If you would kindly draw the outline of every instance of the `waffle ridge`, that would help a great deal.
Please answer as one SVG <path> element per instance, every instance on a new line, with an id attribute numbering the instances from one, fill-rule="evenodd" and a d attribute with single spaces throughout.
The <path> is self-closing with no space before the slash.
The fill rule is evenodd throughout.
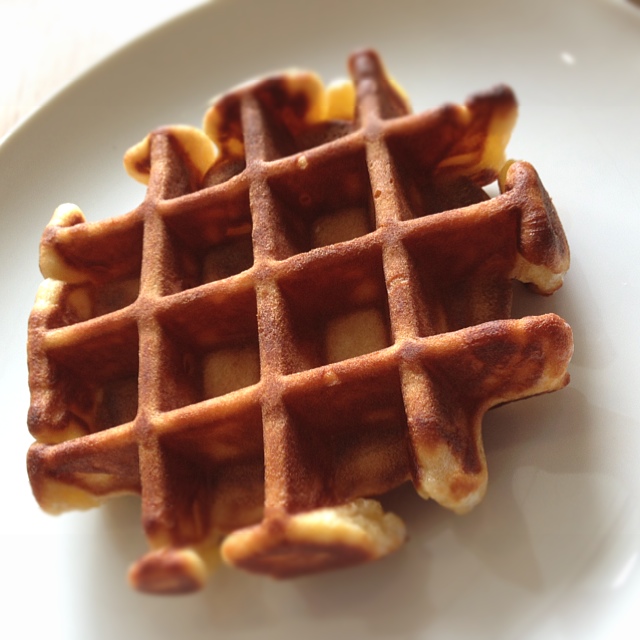
<path id="1" fill-rule="evenodd" d="M 141 494 L 143 525 L 151 550 L 131 567 L 130 582 L 139 590 L 157 593 L 188 592 L 202 587 L 221 556 L 227 564 L 277 577 L 288 577 L 377 559 L 397 549 L 407 537 L 402 521 L 371 499 L 411 480 L 420 495 L 462 514 L 483 498 L 488 477 L 480 430 L 483 414 L 493 406 L 565 387 L 573 347 L 569 326 L 555 314 L 511 319 L 512 281 L 518 279 L 545 296 L 557 290 L 569 265 L 569 250 L 558 216 L 534 168 L 526 162 L 503 163 L 493 147 L 503 149 L 518 105 L 510 89 L 501 85 L 460 105 L 448 105 L 416 115 L 374 51 L 359 51 L 348 59 L 352 84 L 334 93 L 344 101 L 316 113 L 325 91 L 312 74 L 294 72 L 249 83 L 215 100 L 205 119 L 204 133 L 184 126 L 154 130 L 125 160 L 130 174 L 149 183 L 144 201 L 128 214 L 90 223 L 73 204 L 59 207 L 42 237 L 40 266 L 46 278 L 39 291 L 29 324 L 30 429 L 36 440 L 28 452 L 28 470 L 36 499 L 50 513 L 89 507 L 117 494 Z M 501 193 L 490 199 L 481 187 L 499 178 Z"/>

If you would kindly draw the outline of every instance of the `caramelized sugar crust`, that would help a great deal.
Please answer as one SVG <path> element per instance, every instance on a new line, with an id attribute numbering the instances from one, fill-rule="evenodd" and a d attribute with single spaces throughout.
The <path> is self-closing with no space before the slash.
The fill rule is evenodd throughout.
<path id="1" fill-rule="evenodd" d="M 41 285 L 29 323 L 30 429 L 36 440 L 28 454 L 29 475 L 37 501 L 50 513 L 89 507 L 119 493 L 141 494 L 143 524 L 151 549 L 131 570 L 130 582 L 141 591 L 171 593 L 200 589 L 217 560 L 219 546 L 226 563 L 283 578 L 363 562 L 388 554 L 405 542 L 405 525 L 371 498 L 410 480 L 420 494 L 462 514 L 482 500 L 488 478 L 480 428 L 484 413 L 495 405 L 565 387 L 573 343 L 568 325 L 554 314 L 511 320 L 512 280 L 520 280 L 542 295 L 557 290 L 569 265 L 569 251 L 557 213 L 534 168 L 526 162 L 505 163 L 504 150 L 518 110 L 513 92 L 504 85 L 470 98 L 464 105 L 446 105 L 416 115 L 374 51 L 361 51 L 349 59 L 350 81 L 325 87 L 314 74 L 293 71 L 244 85 L 214 101 L 201 129 L 174 126 L 157 129 L 124 156 L 128 173 L 149 185 L 144 202 L 127 214 L 90 224 L 75 205 L 59 206 L 41 241 Z M 483 187 L 498 178 L 502 193 L 490 199 Z"/>

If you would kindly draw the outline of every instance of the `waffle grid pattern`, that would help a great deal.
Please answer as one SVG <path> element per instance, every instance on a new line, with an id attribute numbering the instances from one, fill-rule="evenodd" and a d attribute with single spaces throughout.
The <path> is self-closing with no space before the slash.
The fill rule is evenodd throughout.
<path id="1" fill-rule="evenodd" d="M 543 294 L 555 289 L 568 253 L 561 227 L 534 170 L 524 162 L 510 166 L 501 195 L 485 200 L 479 173 L 459 189 L 433 194 L 430 170 L 462 129 L 486 131 L 484 103 L 512 105 L 514 96 L 503 87 L 470 103 L 470 126 L 453 107 L 411 116 L 373 53 L 352 57 L 351 72 L 356 89 L 356 118 L 346 134 L 306 150 L 279 149 L 274 129 L 281 127 L 260 101 L 260 84 L 235 93 L 245 161 L 204 188 L 191 162 L 169 128 L 150 135 L 150 178 L 146 201 L 127 215 L 94 225 L 67 209 L 48 227 L 44 240 L 66 259 L 66 282 L 47 280 L 32 317 L 30 334 L 32 405 L 28 423 L 37 440 L 28 459 L 35 496 L 51 511 L 92 504 L 95 498 L 130 492 L 142 494 L 143 523 L 152 551 L 133 567 L 132 582 L 143 591 L 183 591 L 200 587 L 211 564 L 211 551 L 227 535 L 226 560 L 243 568 L 284 576 L 359 562 L 388 552 L 331 538 L 331 533 L 307 536 L 291 525 L 297 515 L 352 504 L 412 480 L 420 494 L 462 513 L 481 500 L 487 478 L 479 424 L 485 410 L 496 404 L 565 386 L 570 339 L 566 325 L 554 315 L 509 321 L 512 278 L 528 280 Z"/>

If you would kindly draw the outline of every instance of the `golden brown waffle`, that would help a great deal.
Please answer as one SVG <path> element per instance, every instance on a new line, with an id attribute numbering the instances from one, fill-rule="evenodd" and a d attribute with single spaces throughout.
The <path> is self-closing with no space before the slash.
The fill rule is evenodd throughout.
<path id="1" fill-rule="evenodd" d="M 570 328 L 554 314 L 509 320 L 514 278 L 547 295 L 560 287 L 570 256 L 557 214 L 534 169 L 523 161 L 506 165 L 500 177 L 501 194 L 490 199 L 481 187 L 496 179 L 517 110 L 511 90 L 502 86 L 458 104 L 411 115 L 406 97 L 387 76 L 376 54 L 365 50 L 350 57 L 351 82 L 325 88 L 315 75 L 296 71 L 246 84 L 214 102 L 205 119 L 204 132 L 187 126 L 158 129 L 126 154 L 125 165 L 131 174 L 149 184 L 144 203 L 126 215 L 90 224 L 73 204 L 59 207 L 44 234 L 41 247 L 42 284 L 30 319 L 29 360 L 32 400 L 28 424 L 37 441 L 29 451 L 28 466 L 34 494 L 49 513 L 92 506 L 117 493 L 141 493 L 144 528 L 152 550 L 132 567 L 130 580 L 138 590 L 181 593 L 201 587 L 215 562 L 220 542 L 225 562 L 281 578 L 371 560 L 395 550 L 405 539 L 404 523 L 370 498 L 411 480 L 420 494 L 462 514 L 483 497 L 487 475 L 481 437 L 481 418 L 491 406 L 564 387 L 572 348 Z"/>

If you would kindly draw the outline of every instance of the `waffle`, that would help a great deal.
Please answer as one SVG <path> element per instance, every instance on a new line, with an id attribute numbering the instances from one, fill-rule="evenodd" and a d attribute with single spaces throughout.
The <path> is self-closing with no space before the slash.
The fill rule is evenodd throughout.
<path id="1" fill-rule="evenodd" d="M 406 95 L 388 75 L 375 51 L 361 51 L 349 57 L 350 80 L 325 86 L 315 74 L 294 70 L 243 85 L 213 101 L 202 128 L 175 126 L 157 129 L 125 154 L 126 171 L 148 185 L 145 200 L 128 214 L 88 223 L 77 206 L 59 206 L 42 237 L 40 263 L 44 277 L 30 318 L 28 351 L 31 397 L 28 425 L 36 441 L 28 452 L 28 470 L 35 497 L 44 510 L 53 513 L 91 507 L 117 494 L 141 494 L 143 527 L 151 550 L 133 565 L 128 578 L 135 589 L 156 593 L 181 593 L 201 588 L 221 557 L 229 565 L 281 578 L 360 563 L 385 556 L 403 544 L 407 533 L 400 517 L 384 511 L 375 497 L 409 481 L 420 495 L 462 514 L 482 500 L 488 479 L 481 435 L 482 417 L 492 406 L 565 387 L 573 342 L 568 324 L 553 314 L 511 320 L 513 279 L 546 296 L 559 288 L 570 261 L 567 243 L 556 212 L 534 168 L 526 162 L 504 162 L 504 150 L 518 111 L 513 91 L 502 85 L 465 102 L 413 114 Z M 490 198 L 482 187 L 498 179 L 501 194 Z"/>

